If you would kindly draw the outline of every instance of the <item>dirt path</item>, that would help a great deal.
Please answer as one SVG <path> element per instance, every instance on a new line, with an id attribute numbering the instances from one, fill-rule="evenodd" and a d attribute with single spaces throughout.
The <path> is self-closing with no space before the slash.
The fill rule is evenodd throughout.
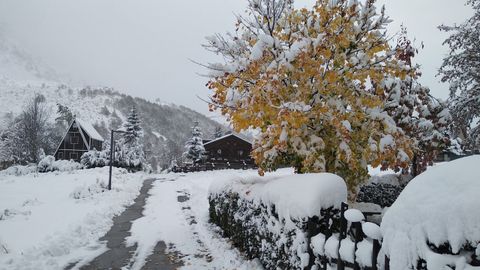
<path id="1" fill-rule="evenodd" d="M 124 240 L 130 235 L 130 231 L 133 221 L 143 216 L 142 214 L 148 195 L 153 183 L 157 179 L 146 179 L 140 191 L 140 195 L 135 199 L 134 204 L 129 207 L 120 215 L 113 219 L 114 224 L 110 230 L 100 241 L 106 241 L 108 250 L 97 257 L 87 265 L 79 268 L 83 270 L 104 269 L 121 269 L 123 266 L 127 268 L 133 264 L 132 259 L 137 247 L 135 246 L 127 247 Z M 162 242 L 158 242 L 153 254 L 147 260 L 146 265 L 141 269 L 159 269 L 172 270 L 178 267 L 178 263 L 173 263 L 169 256 L 165 254 L 166 245 Z"/>

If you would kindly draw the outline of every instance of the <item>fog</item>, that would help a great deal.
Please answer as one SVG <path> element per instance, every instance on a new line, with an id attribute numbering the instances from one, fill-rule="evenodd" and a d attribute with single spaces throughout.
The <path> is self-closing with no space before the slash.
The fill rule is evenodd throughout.
<path id="1" fill-rule="evenodd" d="M 4 35 L 13 40 L 24 49 L 59 72 L 82 84 L 97 84 L 116 87 L 119 91 L 153 100 L 158 98 L 163 101 L 184 105 L 203 113 L 208 113 L 207 105 L 196 96 L 206 98 L 210 91 L 205 87 L 206 79 L 197 74 L 206 72 L 203 68 L 193 63 L 189 59 L 205 63 L 218 59 L 201 47 L 205 36 L 232 30 L 235 22 L 234 13 L 240 13 L 245 9 L 246 1 L 232 0 L 175 1 L 145 0 L 0 0 L 0 25 Z M 441 45 L 446 36 L 437 30 L 437 26 L 443 23 L 450 24 L 463 21 L 472 13 L 461 0 L 383 0 L 379 4 L 385 4 L 388 13 L 394 20 L 389 29 L 391 35 L 399 31 L 401 22 L 407 26 L 411 37 L 416 37 L 418 46 L 422 40 L 425 46 L 416 60 L 423 66 L 423 83 L 431 87 L 434 95 L 445 98 L 448 92 L 448 86 L 439 83 L 435 75 L 447 50 Z M 304 6 L 312 5 L 313 0 L 297 1 L 297 5 Z"/>

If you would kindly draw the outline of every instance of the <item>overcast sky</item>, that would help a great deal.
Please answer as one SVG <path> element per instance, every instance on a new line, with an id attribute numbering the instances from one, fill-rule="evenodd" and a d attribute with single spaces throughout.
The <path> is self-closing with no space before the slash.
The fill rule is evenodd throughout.
<path id="1" fill-rule="evenodd" d="M 193 59 L 200 62 L 214 61 L 216 58 L 201 47 L 205 36 L 218 32 L 222 33 L 232 29 L 235 21 L 233 14 L 243 12 L 247 3 L 243 0 L 166 0 L 0 0 L 0 23 L 5 35 L 16 42 L 21 47 L 59 72 L 77 81 L 87 84 L 98 84 L 115 87 L 119 91 L 153 100 L 158 98 L 162 101 L 185 105 L 203 113 L 208 113 L 207 105 L 196 97 L 208 97 L 209 91 L 204 86 L 206 79 L 196 75 L 205 71 L 188 60 Z M 416 59 L 423 67 L 423 82 L 430 87 L 435 95 L 443 98 L 447 96 L 448 86 L 439 84 L 435 74 L 447 49 L 441 45 L 446 36 L 436 29 L 440 23 L 450 24 L 463 21 L 472 14 L 470 8 L 464 6 L 464 0 L 380 0 L 379 4 L 386 4 L 387 13 L 395 21 L 390 25 L 391 35 L 398 31 L 401 23 L 407 26 L 411 37 L 424 42 L 425 48 Z M 297 0 L 298 6 L 307 6 L 313 4 L 313 0 Z"/>

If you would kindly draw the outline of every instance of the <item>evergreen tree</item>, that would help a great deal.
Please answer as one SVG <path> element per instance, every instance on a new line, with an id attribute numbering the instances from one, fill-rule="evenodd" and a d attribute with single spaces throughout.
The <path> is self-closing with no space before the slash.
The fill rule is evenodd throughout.
<path id="1" fill-rule="evenodd" d="M 135 107 L 132 107 L 127 119 L 127 122 L 123 124 L 124 129 L 127 133 L 124 134 L 124 143 L 128 144 L 132 144 L 142 139 L 144 134 L 143 135 L 143 130 L 140 125 L 141 123 L 139 118 Z"/>
<path id="2" fill-rule="evenodd" d="M 119 166 L 128 168 L 132 170 L 140 170 L 147 167 L 146 161 L 146 157 L 143 148 L 143 130 L 140 125 L 141 122 L 136 111 L 135 107 L 133 107 L 128 115 L 127 122 L 123 124 L 125 132 L 122 138 L 117 144 L 116 154 L 115 156 Z"/>
<path id="3" fill-rule="evenodd" d="M 480 0 L 468 0 L 467 3 L 474 9 L 474 15 L 463 23 L 459 25 L 450 26 L 440 25 L 439 29 L 450 34 L 443 44 L 449 46 L 450 50 L 449 54 L 443 59 L 443 63 L 439 71 L 442 82 L 446 82 L 450 83 L 450 94 L 449 103 L 453 119 L 453 134 L 463 139 L 463 144 L 464 150 L 475 150 L 480 148 L 480 123 L 478 120 L 480 117 L 480 41 Z"/>
<path id="4" fill-rule="evenodd" d="M 218 126 L 215 126 L 214 134 L 214 138 L 219 138 L 223 136 L 224 135 L 222 127 Z"/>
<path id="5" fill-rule="evenodd" d="M 195 163 L 200 162 L 204 157 L 205 153 L 205 149 L 203 145 L 202 134 L 200 127 L 198 122 L 195 122 L 193 127 L 192 128 L 192 138 L 187 141 L 185 146 L 186 150 L 184 153 L 185 158 L 189 159 Z"/>
<path id="6" fill-rule="evenodd" d="M 73 122 L 73 120 L 75 117 L 70 108 L 59 103 L 57 103 L 57 117 L 55 120 L 57 123 L 63 126 L 67 126 Z"/>

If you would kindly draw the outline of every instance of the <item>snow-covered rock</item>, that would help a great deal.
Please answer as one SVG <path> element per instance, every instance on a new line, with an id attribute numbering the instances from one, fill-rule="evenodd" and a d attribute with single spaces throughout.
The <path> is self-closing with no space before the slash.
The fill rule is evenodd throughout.
<path id="1" fill-rule="evenodd" d="M 390 269 L 395 270 L 410 269 L 416 265 L 419 258 L 426 261 L 428 269 L 442 269 L 447 265 L 453 266 L 457 269 L 464 269 L 465 263 L 469 261 L 471 254 L 462 249 L 466 245 L 477 245 L 480 241 L 480 184 L 478 170 L 480 163 L 480 156 L 477 155 L 456 160 L 431 168 L 411 181 L 390 209 L 386 212 L 381 225 L 382 234 L 384 239 L 382 249 L 390 258 Z M 453 254 L 463 253 L 460 255 L 440 255 L 429 247 L 428 242 L 438 248 L 447 243 Z"/>

